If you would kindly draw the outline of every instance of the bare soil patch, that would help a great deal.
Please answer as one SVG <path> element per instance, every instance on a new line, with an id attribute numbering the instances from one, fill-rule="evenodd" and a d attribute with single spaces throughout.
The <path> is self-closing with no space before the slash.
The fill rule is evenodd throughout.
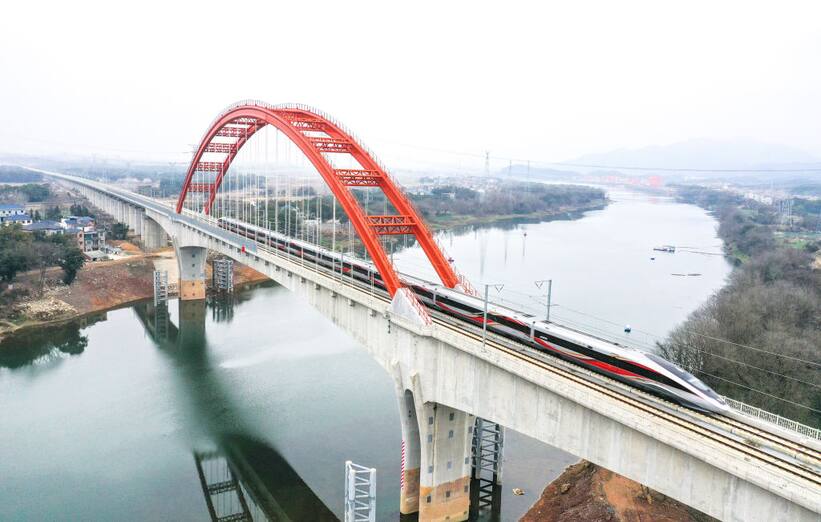
<path id="1" fill-rule="evenodd" d="M 582 461 L 567 468 L 564 473 L 546 487 L 540 498 L 522 518 L 523 522 L 551 521 L 558 522 L 715 522 L 713 518 L 709 517 L 640 484 L 586 461 Z"/>

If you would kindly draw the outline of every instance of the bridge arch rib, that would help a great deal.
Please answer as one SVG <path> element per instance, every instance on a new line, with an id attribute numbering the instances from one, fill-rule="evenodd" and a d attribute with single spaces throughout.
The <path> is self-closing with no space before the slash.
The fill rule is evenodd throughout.
<path id="1" fill-rule="evenodd" d="M 415 237 L 444 285 L 451 288 L 461 284 L 468 291 L 469 286 L 454 270 L 434 240 L 430 231 L 415 208 L 387 172 L 366 148 L 340 124 L 318 111 L 303 105 L 272 105 L 258 101 L 243 101 L 228 107 L 212 122 L 199 144 L 190 163 L 176 207 L 176 213 L 182 212 L 186 198 L 191 191 L 207 193 L 202 211 L 207 214 L 211 211 L 217 192 L 238 152 L 254 134 L 267 125 L 274 126 L 296 145 L 316 169 L 338 200 L 392 295 L 402 286 L 379 239 L 380 235 L 410 234 Z M 351 191 L 351 187 L 376 187 L 381 189 L 398 214 L 389 215 L 367 215 Z M 325 154 L 347 153 L 357 161 L 360 169 L 335 168 Z M 195 183 L 194 179 L 197 172 L 208 172 L 215 176 L 213 183 Z M 206 153 L 224 154 L 223 161 L 209 162 L 201 160 Z M 233 144 L 215 141 L 217 137 L 237 138 Z"/>

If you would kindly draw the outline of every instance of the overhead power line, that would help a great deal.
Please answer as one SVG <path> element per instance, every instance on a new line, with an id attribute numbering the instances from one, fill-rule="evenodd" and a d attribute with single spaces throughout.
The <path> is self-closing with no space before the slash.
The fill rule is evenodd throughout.
<path id="1" fill-rule="evenodd" d="M 722 381 L 732 384 L 777 400 L 779 400 L 810 411 L 818 413 L 821 413 L 821 410 L 816 409 L 807 405 L 800 403 L 761 391 L 731 380 L 720 377 L 701 370 L 685 367 L 689 372 L 697 372 Z"/>
<path id="2" fill-rule="evenodd" d="M 815 362 L 789 355 L 775 352 L 735 342 L 725 339 L 707 335 L 690 329 L 682 329 L 682 331 L 711 340 L 728 344 L 738 347 L 768 354 L 773 356 L 791 360 L 797 362 L 814 366 L 821 367 L 821 363 Z M 617 326 L 621 324 L 583 312 L 569 308 L 566 306 L 562 305 L 563 309 Z M 663 339 L 663 337 L 648 331 L 638 329 L 634 329 L 634 331 L 643 333 L 657 339 Z M 560 305 L 553 305 L 558 307 Z"/>
<path id="3" fill-rule="evenodd" d="M 690 348 L 700 353 L 772 375 L 804 385 L 821 389 L 820 385 L 764 368 L 715 353 L 691 345 Z M 558 304 L 552 304 L 555 308 L 579 314 L 601 322 L 621 327 L 618 323 L 583 312 Z M 598 332 L 606 337 L 612 336 L 612 332 L 593 327 L 588 324 L 580 324 L 563 317 L 560 322 L 555 322 L 560 325 L 565 322 L 577 328 L 581 327 Z M 544 306 L 545 305 L 544 296 L 529 294 L 511 289 L 504 290 L 524 296 Z M 641 347 L 648 351 L 655 352 L 655 347 L 642 343 L 635 339 L 630 339 L 630 344 Z M 661 341 L 662 337 L 657 334 L 635 328 L 635 332 L 642 333 Z M 508 302 L 522 307 L 522 303 L 497 296 L 494 301 Z M 813 362 L 795 358 L 800 361 L 807 364 L 817 364 Z M 736 345 L 738 344 L 731 341 L 723 339 L 720 341 Z M 783 357 L 793 358 L 782 354 L 774 354 Z"/>

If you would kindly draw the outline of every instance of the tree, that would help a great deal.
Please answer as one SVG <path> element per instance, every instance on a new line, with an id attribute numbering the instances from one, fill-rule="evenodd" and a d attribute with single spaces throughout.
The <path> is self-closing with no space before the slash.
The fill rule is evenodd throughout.
<path id="1" fill-rule="evenodd" d="M 116 222 L 111 225 L 111 239 L 119 240 L 123 240 L 127 238 L 128 230 L 128 226 L 122 223 Z"/>
<path id="2" fill-rule="evenodd" d="M 42 295 L 44 289 L 47 269 L 57 264 L 59 258 L 61 253 L 61 245 L 47 240 L 40 240 L 34 242 L 32 246 L 33 250 L 33 265 L 39 269 L 38 294 Z"/>
<path id="3" fill-rule="evenodd" d="M 778 225 L 770 209 L 755 205 L 736 196 L 708 189 L 688 188 L 681 191 L 682 197 L 715 211 L 719 218 L 719 233 L 729 254 L 742 254 L 728 284 L 694 312 L 658 346 L 662 355 L 694 373 L 717 392 L 812 426 L 821 425 L 821 416 L 818 412 L 821 394 L 817 393 L 817 367 L 821 362 L 818 348 L 821 344 L 821 272 L 813 268 L 814 257 L 810 252 L 793 248 L 778 241 L 771 230 Z"/>
<path id="4" fill-rule="evenodd" d="M 36 222 L 38 222 L 42 220 L 42 218 L 39 210 L 35 210 L 33 216 L 33 220 Z"/>
<path id="5" fill-rule="evenodd" d="M 62 216 L 62 212 L 58 205 L 53 207 L 46 208 L 46 219 L 51 220 L 60 220 Z"/>
<path id="6" fill-rule="evenodd" d="M 20 187 L 19 190 L 25 194 L 29 202 L 41 202 L 48 198 L 50 191 L 48 185 L 36 184 L 27 184 Z"/>
<path id="7" fill-rule="evenodd" d="M 88 207 L 75 203 L 70 206 L 70 214 L 73 216 L 83 217 L 84 216 L 92 216 L 88 208 Z"/>
<path id="8" fill-rule="evenodd" d="M 85 262 L 83 254 L 77 246 L 73 245 L 65 245 L 62 255 L 58 261 L 58 265 L 64 270 L 63 282 L 68 285 L 72 283 L 76 277 L 77 272 L 81 269 Z"/>
<path id="9" fill-rule="evenodd" d="M 34 255 L 32 249 L 32 239 L 30 235 L 25 233 L 19 225 L 13 225 L 0 228 L 0 280 L 7 282 L 11 282 L 18 272 L 24 271 L 30 268 Z"/>

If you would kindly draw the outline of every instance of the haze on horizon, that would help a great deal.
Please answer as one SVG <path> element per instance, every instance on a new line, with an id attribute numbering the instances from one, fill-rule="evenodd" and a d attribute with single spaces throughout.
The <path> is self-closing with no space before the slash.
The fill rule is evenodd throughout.
<path id="1" fill-rule="evenodd" d="M 0 130 L 0 154 L 90 154 L 144 160 L 185 161 L 192 146 L 221 107 L 245 98 L 310 104 L 339 118 L 382 156 L 394 161 L 423 156 L 441 158 L 440 150 L 549 161 L 565 161 L 589 154 L 700 139 L 747 140 L 799 149 L 812 158 L 821 158 L 821 5 L 814 2 L 691 2 L 675 4 L 641 1 L 624 3 L 580 2 L 547 5 L 419 2 L 403 6 L 381 2 L 286 4 L 250 2 L 240 8 L 224 3 L 183 3 L 33 2 L 6 5 L 0 24 Z"/>

